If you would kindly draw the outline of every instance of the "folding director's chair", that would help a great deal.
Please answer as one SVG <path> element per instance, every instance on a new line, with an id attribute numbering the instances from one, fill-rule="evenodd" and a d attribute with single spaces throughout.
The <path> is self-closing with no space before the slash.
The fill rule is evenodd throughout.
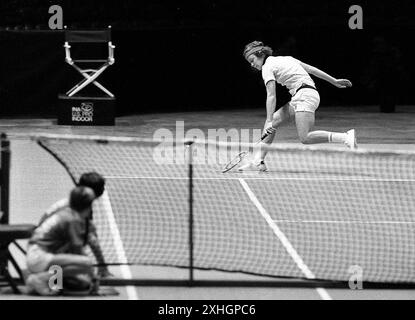
<path id="1" fill-rule="evenodd" d="M 115 62 L 114 55 L 114 46 L 111 41 L 111 26 L 104 30 L 68 30 L 65 25 L 65 44 L 64 44 L 66 56 L 65 61 L 79 72 L 79 73 L 85 78 L 66 93 L 69 97 L 73 96 L 87 86 L 92 83 L 110 97 L 114 97 L 114 95 L 97 81 L 96 80 L 105 70 L 107 68 Z M 71 47 L 70 43 L 108 43 L 108 57 L 106 60 L 94 59 L 88 60 L 84 59 L 80 60 L 73 60 L 71 56 Z M 83 63 L 104 63 L 97 69 L 83 69 L 76 64 L 82 64 Z"/>

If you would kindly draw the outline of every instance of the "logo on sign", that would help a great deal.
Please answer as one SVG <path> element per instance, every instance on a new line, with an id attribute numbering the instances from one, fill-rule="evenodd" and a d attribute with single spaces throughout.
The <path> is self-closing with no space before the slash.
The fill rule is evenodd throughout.
<path id="1" fill-rule="evenodd" d="M 93 120 L 93 103 L 89 102 L 83 102 L 80 107 L 72 107 L 72 121 L 83 122 L 92 122 Z"/>

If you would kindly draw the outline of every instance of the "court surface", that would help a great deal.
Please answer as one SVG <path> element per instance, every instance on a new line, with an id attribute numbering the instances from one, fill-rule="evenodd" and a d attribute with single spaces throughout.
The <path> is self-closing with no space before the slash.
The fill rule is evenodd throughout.
<path id="1" fill-rule="evenodd" d="M 152 138 L 156 130 L 163 128 L 176 132 L 176 121 L 183 121 L 186 129 L 199 128 L 207 135 L 208 129 L 259 129 L 263 125 L 265 111 L 261 109 L 250 110 L 208 111 L 197 112 L 153 114 L 119 117 L 114 127 L 83 127 L 57 126 L 55 119 L 0 119 L 0 131 L 8 134 L 11 140 L 12 153 L 10 219 L 12 223 L 36 223 L 40 216 L 49 205 L 57 200 L 66 196 L 73 183 L 62 166 L 41 148 L 27 138 L 32 133 L 55 133 L 141 137 Z M 330 288 L 326 289 L 282 287 L 278 288 L 252 288 L 248 287 L 226 288 L 197 287 L 193 288 L 183 287 L 119 287 L 120 296 L 100 297 L 98 299 L 219 299 L 237 300 L 242 299 L 307 299 L 415 299 L 415 290 L 390 289 L 386 290 L 375 289 L 352 290 Z M 357 108 L 336 107 L 328 108 L 320 108 L 317 113 L 316 129 L 335 131 L 345 131 L 351 128 L 356 128 L 359 147 L 370 150 L 415 150 L 415 106 L 398 106 L 395 114 L 380 114 L 377 107 L 368 106 Z M 187 276 L 187 270 L 171 268 L 135 266 L 128 269 L 134 275 L 144 275 L 156 278 L 165 278 L 173 275 L 178 278 Z M 298 145 L 297 135 L 293 122 L 279 129 L 275 142 L 287 145 Z M 214 271 L 196 271 L 195 277 L 203 279 L 254 279 L 254 276 Z M 3 294 L 0 299 L 27 299 L 32 297 Z M 117 267 L 112 267 L 113 274 L 119 275 L 123 272 Z M 256 177 L 248 174 L 244 176 L 246 181 Z M 253 194 L 260 194 L 252 187 Z M 24 263 L 21 256 L 19 262 Z M 270 175 L 275 176 L 271 169 Z"/>

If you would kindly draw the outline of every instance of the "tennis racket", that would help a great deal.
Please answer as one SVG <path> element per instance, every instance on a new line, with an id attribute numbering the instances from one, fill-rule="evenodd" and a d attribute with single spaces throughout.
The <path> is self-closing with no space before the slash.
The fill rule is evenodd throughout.
<path id="1" fill-rule="evenodd" d="M 237 155 L 231 160 L 226 164 L 222 170 L 222 173 L 225 173 L 231 170 L 241 162 L 249 153 L 248 151 L 243 151 L 245 152 L 241 152 Z M 265 133 L 261 138 L 260 140 L 255 143 L 257 144 L 264 140 L 269 134 L 270 133 Z"/>

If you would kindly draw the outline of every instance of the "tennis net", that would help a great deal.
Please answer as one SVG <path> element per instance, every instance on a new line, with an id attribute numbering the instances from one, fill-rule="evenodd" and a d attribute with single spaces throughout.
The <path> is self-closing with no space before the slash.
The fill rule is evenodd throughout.
<path id="1" fill-rule="evenodd" d="M 76 182 L 82 173 L 93 170 L 105 175 L 107 192 L 94 205 L 94 217 L 107 263 L 169 266 L 230 271 L 269 276 L 348 281 L 351 276 L 351 267 L 356 266 L 361 270 L 363 280 L 373 282 L 415 282 L 415 274 L 412 267 L 415 263 L 415 152 L 394 152 L 354 151 L 313 147 L 270 147 L 267 163 L 270 171 L 263 173 L 221 173 L 222 164 L 239 148 L 252 148 L 251 145 L 220 144 L 208 141 L 189 143 L 175 141 L 168 145 L 155 141 L 130 138 L 86 137 L 55 135 L 35 136 L 39 144 L 56 158 Z"/>

